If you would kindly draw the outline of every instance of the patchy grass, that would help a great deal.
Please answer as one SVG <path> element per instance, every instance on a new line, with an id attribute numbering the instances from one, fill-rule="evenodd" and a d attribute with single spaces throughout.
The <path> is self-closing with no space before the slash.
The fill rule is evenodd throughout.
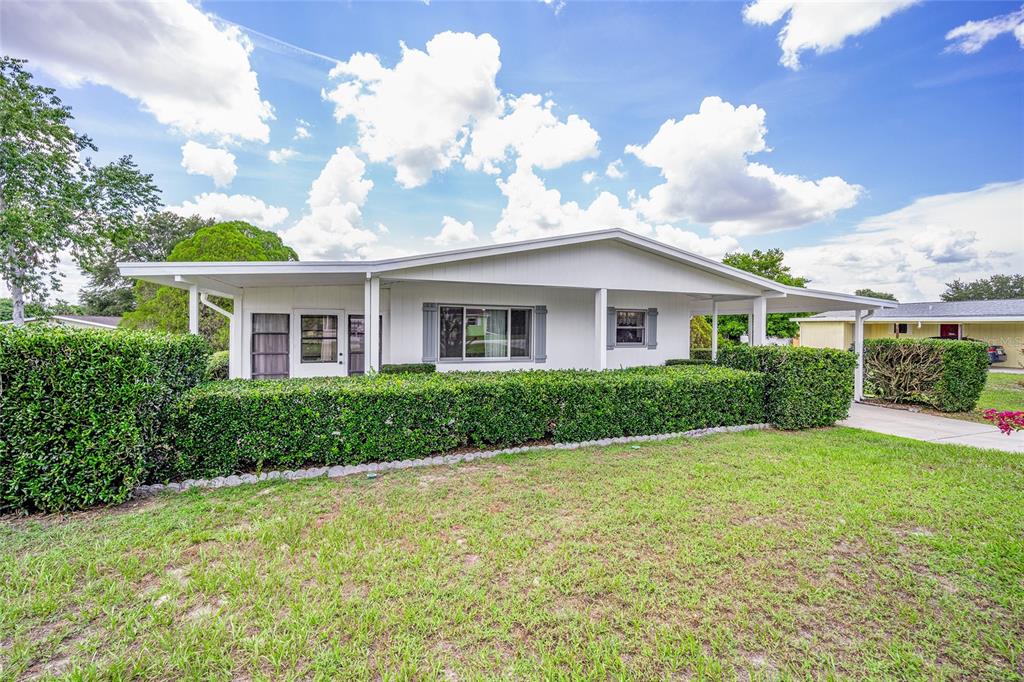
<path id="1" fill-rule="evenodd" d="M 982 393 L 975 411 L 979 414 L 988 409 L 1024 411 L 1024 373 L 999 373 L 989 372 L 985 388 Z"/>
<path id="2" fill-rule="evenodd" d="M 1024 461 L 1012 454 L 913 442 L 847 428 L 800 433 L 750 432 L 691 441 L 534 453 L 470 464 L 390 473 L 379 478 L 290 482 L 165 496 L 117 509 L 0 522 L 0 678 L 54 676 L 72 679 L 324 679 L 638 678 L 827 677 L 1020 679 L 1024 665 Z"/>

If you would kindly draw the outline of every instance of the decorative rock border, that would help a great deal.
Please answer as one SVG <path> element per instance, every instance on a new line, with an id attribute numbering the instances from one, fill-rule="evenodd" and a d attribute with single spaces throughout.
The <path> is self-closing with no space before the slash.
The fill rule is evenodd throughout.
<path id="1" fill-rule="evenodd" d="M 318 467 L 287 471 L 269 471 L 258 475 L 250 474 L 234 475 L 209 479 L 189 479 L 179 483 L 140 485 L 133 490 L 132 497 L 139 498 L 167 491 L 182 492 L 193 488 L 212 489 L 252 484 L 270 480 L 297 480 L 323 477 L 336 478 L 361 474 L 375 474 L 379 472 L 429 466 L 452 464 L 490 458 L 500 455 L 539 450 L 573 450 L 586 447 L 668 440 L 681 437 L 694 438 L 715 434 L 768 429 L 770 424 L 759 423 L 746 425 L 718 427 L 663 434 L 610 438 L 578 442 L 516 447 L 492 450 L 443 455 L 419 459 L 342 466 Z"/>

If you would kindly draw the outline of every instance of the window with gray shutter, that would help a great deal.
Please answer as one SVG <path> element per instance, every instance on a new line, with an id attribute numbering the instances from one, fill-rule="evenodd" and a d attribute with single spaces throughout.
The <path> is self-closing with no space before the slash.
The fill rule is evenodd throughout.
<path id="1" fill-rule="evenodd" d="M 657 349 L 657 330 L 658 312 L 657 308 L 648 308 L 646 318 L 646 333 L 647 349 Z"/>
<path id="2" fill-rule="evenodd" d="M 422 356 L 422 361 L 426 363 L 436 362 L 438 358 L 438 340 L 439 336 L 438 327 L 438 303 L 423 303 Z"/>

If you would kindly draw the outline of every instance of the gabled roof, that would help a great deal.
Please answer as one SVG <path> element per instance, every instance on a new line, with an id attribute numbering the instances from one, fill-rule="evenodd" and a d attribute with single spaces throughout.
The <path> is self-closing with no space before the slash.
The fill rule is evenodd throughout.
<path id="1" fill-rule="evenodd" d="M 867 321 L 883 319 L 887 321 L 936 321 L 947 320 L 952 322 L 964 320 L 989 320 L 1024 321 L 1024 299 L 1001 299 L 995 300 L 946 302 L 942 301 L 903 303 L 892 308 L 875 310 L 869 317 Z M 796 321 L 853 321 L 853 311 L 829 311 L 806 318 L 801 318 Z"/>
<path id="2" fill-rule="evenodd" d="M 118 316 L 101 316 L 79 315 L 53 315 L 52 320 L 72 322 L 86 325 L 107 328 L 116 328 L 122 319 Z"/>

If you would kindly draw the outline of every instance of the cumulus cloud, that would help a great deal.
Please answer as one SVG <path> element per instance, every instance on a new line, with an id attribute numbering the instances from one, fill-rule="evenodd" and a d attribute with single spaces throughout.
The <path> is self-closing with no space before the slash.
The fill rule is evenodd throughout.
<path id="1" fill-rule="evenodd" d="M 784 24 L 777 37 L 782 51 L 780 63 L 794 71 L 800 68 L 800 52 L 811 50 L 820 54 L 840 49 L 847 39 L 874 29 L 885 19 L 917 2 L 919 0 L 899 0 L 843 1 L 823 2 L 819 0 L 754 0 L 743 9 L 744 20 L 750 24 L 773 25 L 785 19 Z"/>
<path id="2" fill-rule="evenodd" d="M 593 171 L 588 171 L 583 173 L 581 179 L 586 184 L 591 184 L 597 177 L 597 173 Z"/>
<path id="3" fill-rule="evenodd" d="M 470 149 L 463 161 L 467 169 L 484 171 L 491 174 L 499 174 L 498 164 L 508 160 L 510 150 L 518 157 L 542 169 L 553 169 L 574 161 L 597 156 L 599 136 L 587 120 L 571 114 L 565 121 L 560 121 L 553 111 L 555 103 L 551 100 L 544 101 L 540 95 L 526 94 L 503 99 L 501 108 L 496 115 L 482 119 L 473 128 Z"/>
<path id="4" fill-rule="evenodd" d="M 698 113 L 688 115 L 681 120 L 667 120 L 647 145 L 628 145 L 626 150 L 648 166 L 659 168 L 666 182 L 651 189 L 648 195 L 636 203 L 647 219 L 668 223 L 685 219 L 693 222 L 710 224 L 713 233 L 720 235 L 739 235 L 785 229 L 832 217 L 838 211 L 853 206 L 862 192 L 861 187 L 834 176 L 815 180 L 780 173 L 764 164 L 749 161 L 749 155 L 769 151 L 766 142 L 765 111 L 755 105 L 735 107 L 717 97 L 703 99 Z"/>
<path id="5" fill-rule="evenodd" d="M 270 150 L 268 153 L 268 158 L 272 163 L 281 164 L 286 162 L 297 155 L 298 152 L 294 149 L 285 147 L 277 150 Z"/>
<path id="6" fill-rule="evenodd" d="M 495 78 L 500 66 L 498 41 L 488 34 L 443 32 L 427 42 L 425 51 L 401 45 L 402 57 L 393 68 L 384 67 L 376 55 L 357 53 L 331 70 L 330 77 L 342 82 L 322 95 L 334 105 L 335 118 L 339 121 L 352 117 L 357 124 L 360 148 L 372 162 L 389 162 L 396 168 L 396 180 L 406 188 L 422 186 L 434 172 L 446 169 L 461 156 L 469 126 L 475 121 L 494 116 L 502 109 Z"/>
<path id="7" fill-rule="evenodd" d="M 362 225 L 362 208 L 373 185 L 372 181 L 364 177 L 365 163 L 348 147 L 339 147 L 325 165 L 318 177 L 312 182 L 307 199 L 307 212 L 292 226 L 282 233 L 282 239 L 296 250 L 302 259 L 334 259 L 352 256 L 359 248 L 374 244 L 378 239 L 377 235 Z"/>
<path id="8" fill-rule="evenodd" d="M 472 221 L 468 221 L 461 223 L 454 218 L 446 215 L 442 221 L 442 229 L 438 235 L 426 238 L 427 240 L 439 246 L 447 246 L 455 244 L 463 244 L 478 241 Z"/>
<path id="9" fill-rule="evenodd" d="M 311 138 L 312 134 L 310 131 L 310 124 L 300 118 L 297 123 L 293 137 L 296 140 L 302 140 Z"/>
<path id="10" fill-rule="evenodd" d="M 606 176 L 613 179 L 621 179 L 625 177 L 625 173 L 622 169 L 622 159 L 618 159 L 608 164 L 606 168 L 605 173 Z"/>
<path id="11" fill-rule="evenodd" d="M 221 187 L 230 184 L 237 172 L 237 168 L 234 155 L 225 149 L 211 148 L 193 141 L 189 141 L 181 147 L 182 155 L 181 166 L 186 169 L 188 174 L 210 176 L 216 186 Z"/>
<path id="12" fill-rule="evenodd" d="M 949 31 L 946 35 L 946 40 L 955 42 L 947 46 L 946 51 L 967 54 L 972 54 L 978 52 L 990 42 L 1001 35 L 1011 33 L 1015 38 L 1020 46 L 1024 49 L 1024 6 L 1016 11 L 983 20 L 969 21 Z"/>
<path id="13" fill-rule="evenodd" d="M 992 184 L 970 191 L 930 196 L 919 199 L 900 209 L 864 220 L 851 232 L 828 240 L 821 244 L 786 250 L 786 261 L 796 272 L 813 273 L 812 286 L 850 292 L 862 287 L 894 292 L 901 300 L 937 300 L 946 283 L 954 279 L 973 280 L 1000 272 L 1017 272 L 1024 261 L 1024 179 L 1013 182 Z"/>
<path id="14" fill-rule="evenodd" d="M 0 6 L 5 54 L 27 58 L 68 87 L 88 83 L 108 86 L 137 101 L 160 122 L 191 136 L 206 134 L 222 139 L 268 141 L 269 131 L 266 121 L 273 118 L 271 104 L 261 99 L 257 77 L 250 64 L 251 43 L 239 27 L 217 24 L 213 18 L 185 0 L 150 3 L 123 1 L 98 2 L 6 0 Z"/>
<path id="15" fill-rule="evenodd" d="M 263 228 L 272 228 L 287 219 L 289 213 L 287 208 L 269 205 L 254 196 L 241 194 L 229 195 L 221 193 L 203 193 L 177 206 L 169 206 L 168 210 L 183 216 L 197 215 L 223 221 L 242 220 Z"/>
<path id="16" fill-rule="evenodd" d="M 623 205 L 617 196 L 609 192 L 602 192 L 588 205 L 584 207 L 573 201 L 563 203 L 561 193 L 557 190 L 547 188 L 528 163 L 520 162 L 515 171 L 506 179 L 497 179 L 497 185 L 508 201 L 491 236 L 497 243 L 610 228 L 620 228 L 651 237 L 691 251 L 718 258 L 738 246 L 738 242 L 730 236 L 711 238 L 702 237 L 696 233 L 665 224 L 655 226 L 644 220 L 635 207 Z"/>

